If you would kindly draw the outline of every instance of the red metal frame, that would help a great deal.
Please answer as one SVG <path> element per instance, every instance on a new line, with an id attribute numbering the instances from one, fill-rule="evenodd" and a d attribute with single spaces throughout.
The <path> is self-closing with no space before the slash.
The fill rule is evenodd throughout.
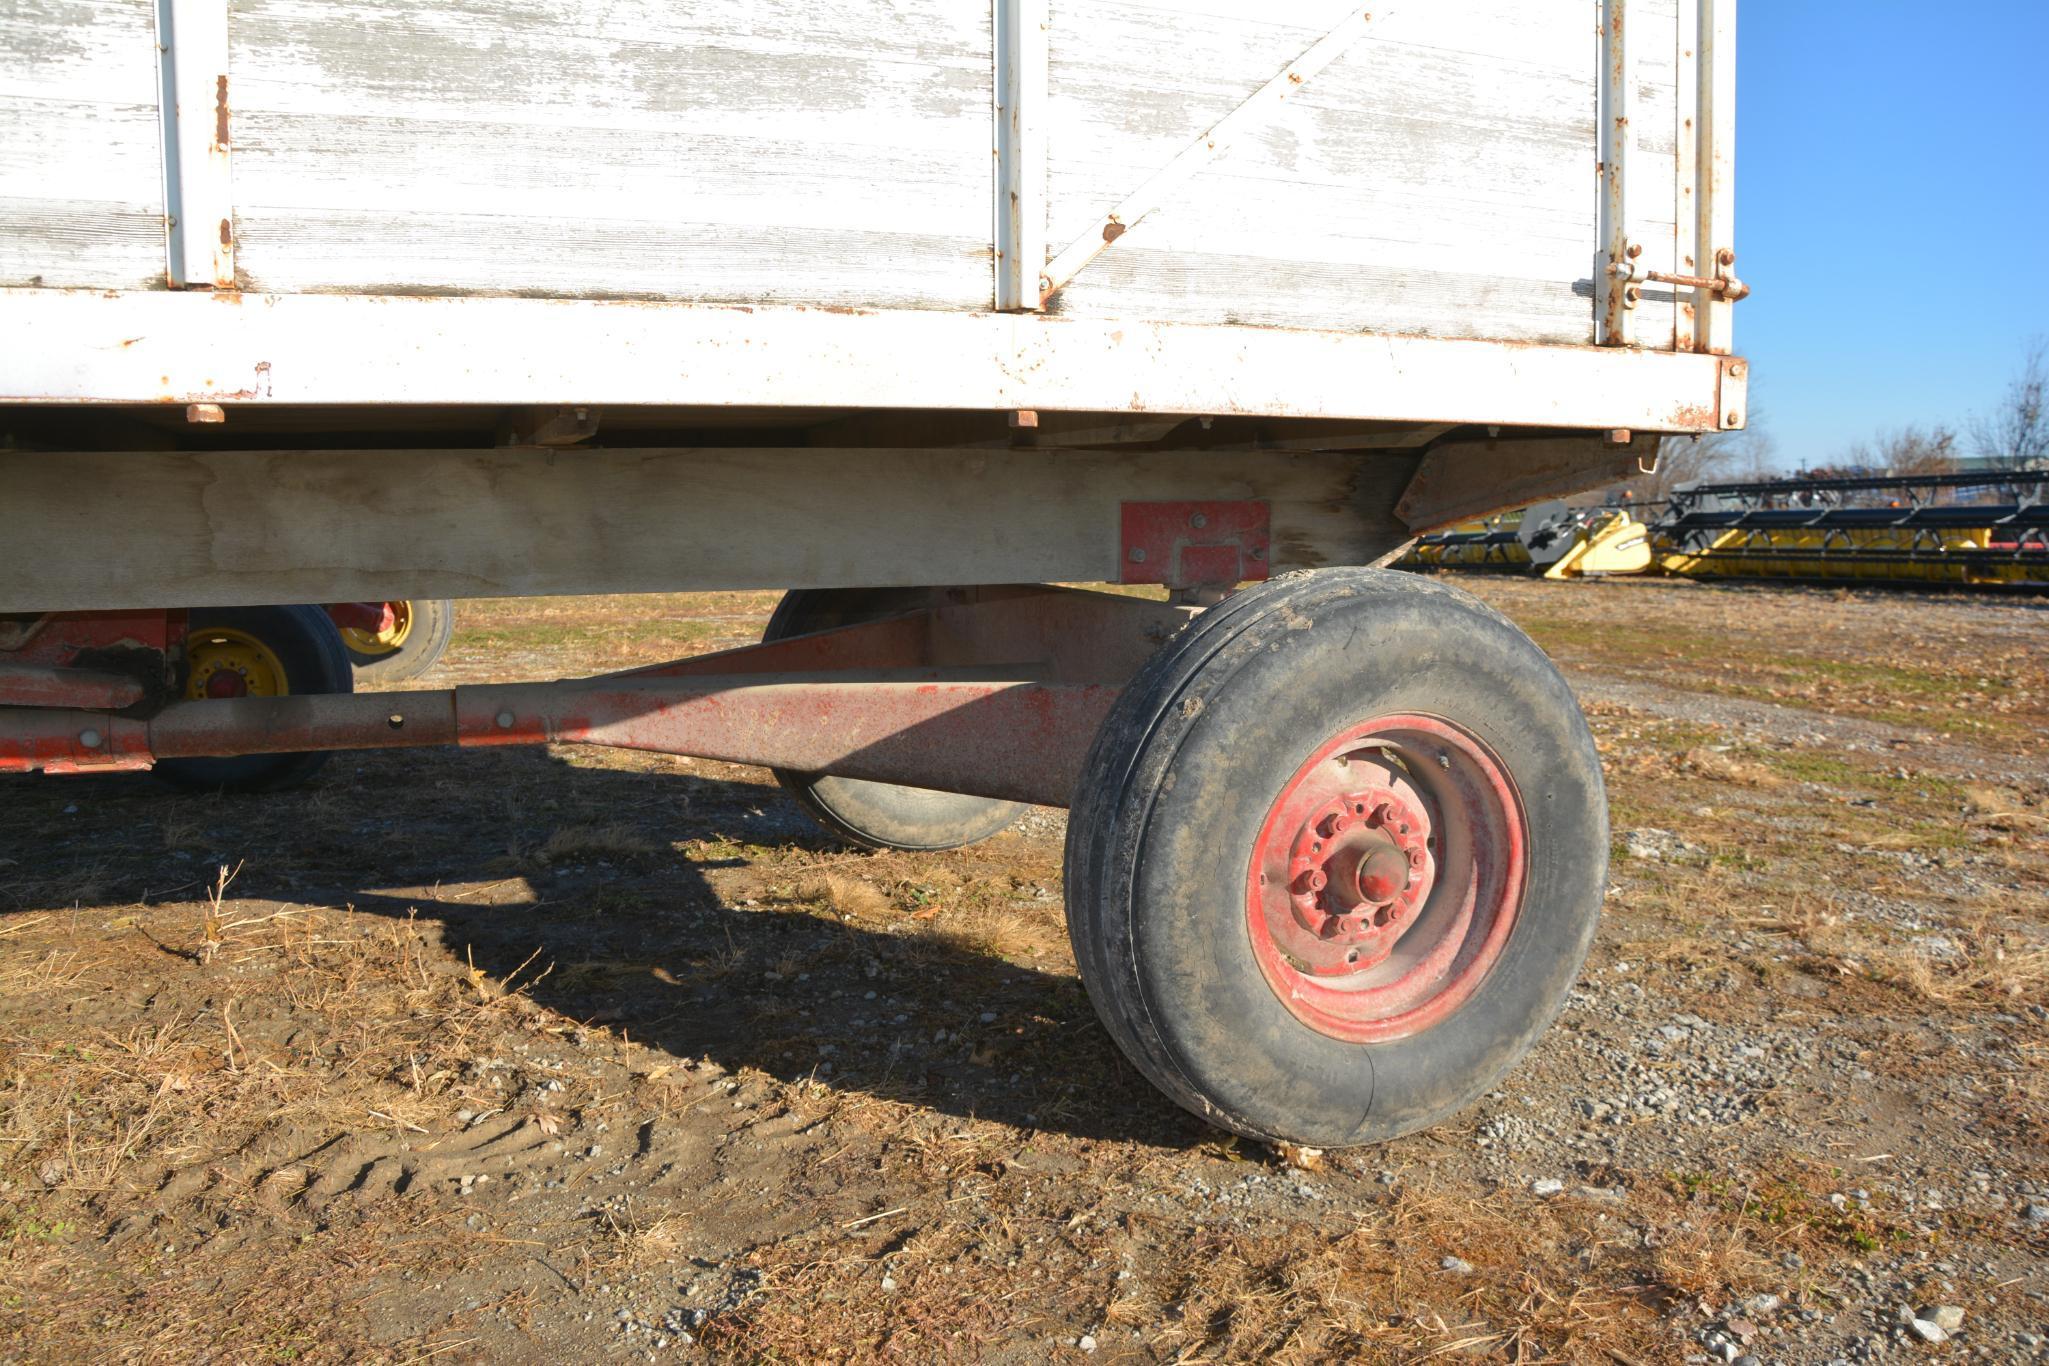
<path id="1" fill-rule="evenodd" d="M 162 690 L 166 655 L 185 632 L 185 612 L 158 611 L 58 614 L 0 621 L 0 706 L 58 707 L 119 710 L 135 707 Z"/>
<path id="2" fill-rule="evenodd" d="M 146 768 L 161 759 L 348 749 L 571 743 L 649 750 L 1056 805 L 1066 805 L 1093 738 L 1124 680 L 1188 615 L 1184 609 L 1117 595 L 1041 587 L 952 592 L 931 610 L 603 677 L 551 683 L 467 686 L 441 691 L 180 700 L 142 718 L 79 707 L 0 706 L 0 771 L 78 772 Z"/>

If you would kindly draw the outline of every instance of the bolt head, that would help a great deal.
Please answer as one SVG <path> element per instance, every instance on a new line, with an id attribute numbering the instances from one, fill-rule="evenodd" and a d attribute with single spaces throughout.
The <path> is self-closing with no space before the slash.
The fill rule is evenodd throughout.
<path id="1" fill-rule="evenodd" d="M 494 720 L 499 729 L 511 729 L 515 721 L 515 715 L 509 710 L 505 710 L 498 713 Z"/>
<path id="2" fill-rule="evenodd" d="M 90 749 L 98 749 L 103 742 L 103 735 L 95 729 L 88 728 L 79 733 L 79 743 L 84 747 Z"/>

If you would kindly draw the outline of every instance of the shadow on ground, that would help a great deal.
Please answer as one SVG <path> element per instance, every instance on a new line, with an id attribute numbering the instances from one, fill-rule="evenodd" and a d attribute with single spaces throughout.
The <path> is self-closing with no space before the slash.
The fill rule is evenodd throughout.
<path id="1" fill-rule="evenodd" d="M 307 789 L 263 797 L 179 794 L 148 778 L 0 780 L 0 910 L 201 904 L 218 866 L 239 867 L 229 898 L 341 908 L 415 921 L 442 944 L 450 972 L 470 962 L 550 1009 L 669 1053 L 993 1121 L 1093 1138 L 1192 1146 L 1215 1135 L 1157 1095 L 1117 1054 L 1065 959 L 1042 967 L 1005 959 L 974 938 L 915 922 L 901 909 L 848 918 L 802 894 L 808 877 L 891 877 L 901 866 L 851 853 L 823 836 L 776 787 L 700 776 L 673 765 L 627 771 L 532 750 L 338 755 Z M 1010 867 L 1027 866 L 1051 894 L 998 906 L 999 913 L 1033 918 L 1040 943 L 1058 934 L 1057 854 L 1012 833 L 947 861 L 973 860 L 1000 880 Z M 706 874 L 733 869 L 742 904 L 730 904 Z"/>

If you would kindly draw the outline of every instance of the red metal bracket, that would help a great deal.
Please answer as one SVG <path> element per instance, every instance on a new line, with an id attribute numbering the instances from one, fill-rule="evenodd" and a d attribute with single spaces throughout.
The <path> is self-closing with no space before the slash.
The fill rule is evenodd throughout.
<path id="1" fill-rule="evenodd" d="M 1157 584 L 1175 588 L 1230 586 L 1269 578 L 1270 507 L 1264 500 L 1218 501 L 1123 502 L 1121 509 L 1121 582 L 1128 584 Z"/>

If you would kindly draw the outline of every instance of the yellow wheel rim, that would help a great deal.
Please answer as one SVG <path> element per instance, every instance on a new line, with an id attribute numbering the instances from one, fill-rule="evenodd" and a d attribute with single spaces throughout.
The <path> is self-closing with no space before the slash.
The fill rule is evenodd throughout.
<path id="1" fill-rule="evenodd" d="M 358 655 L 373 656 L 394 653 L 404 645 L 410 633 L 412 622 L 409 602 L 399 601 L 391 603 L 394 620 L 389 630 L 369 631 L 358 628 L 341 628 L 341 635 L 347 647 Z"/>
<path id="2" fill-rule="evenodd" d="M 242 631 L 230 628 L 206 628 L 193 631 L 188 637 L 186 647 L 189 668 L 186 696 L 190 699 L 230 696 L 278 697 L 290 694 L 286 672 L 278 656 L 262 641 Z M 239 676 L 239 686 L 231 679 Z"/>

